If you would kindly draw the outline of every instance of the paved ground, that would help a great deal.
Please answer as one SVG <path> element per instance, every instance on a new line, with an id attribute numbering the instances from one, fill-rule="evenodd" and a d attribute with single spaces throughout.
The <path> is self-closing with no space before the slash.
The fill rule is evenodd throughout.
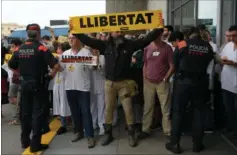
<path id="1" fill-rule="evenodd" d="M 66 155 L 67 154 L 105 154 L 103 155 L 110 154 L 146 154 L 167 155 L 172 154 L 164 149 L 165 139 L 161 131 L 154 132 L 152 137 L 146 140 L 140 142 L 138 147 L 134 148 L 129 147 L 126 136 L 127 134 L 124 130 L 124 126 L 120 125 L 114 129 L 114 135 L 116 139 L 111 145 L 104 147 L 100 145 L 100 137 L 97 136 L 98 143 L 96 147 L 92 149 L 87 149 L 87 143 L 86 138 L 76 143 L 71 143 L 70 140 L 72 137 L 72 132 L 70 131 L 64 135 L 56 136 L 51 143 L 49 149 L 43 154 L 45 155 L 62 154 Z M 8 126 L 8 121 L 12 119 L 13 113 L 11 112 L 12 106 L 10 105 L 3 105 L 3 113 L 4 117 L 2 119 L 2 154 L 21 154 L 24 150 L 20 148 L 20 126 Z M 210 134 L 205 136 L 205 143 L 207 150 L 199 154 L 201 155 L 236 155 L 237 151 L 232 148 L 219 134 Z M 187 136 L 182 138 L 182 146 L 185 152 L 182 154 L 187 155 L 195 155 L 191 151 L 192 147 L 191 138 Z"/>
<path id="2" fill-rule="evenodd" d="M 20 126 L 10 126 L 9 127 L 8 122 L 13 119 L 14 113 L 14 106 L 10 104 L 7 104 L 2 106 L 3 116 L 1 122 L 1 136 L 2 144 L 1 142 L 2 150 L 1 148 L 2 152 L 0 153 L 5 154 L 20 154 L 24 151 L 21 147 L 20 142 Z"/>

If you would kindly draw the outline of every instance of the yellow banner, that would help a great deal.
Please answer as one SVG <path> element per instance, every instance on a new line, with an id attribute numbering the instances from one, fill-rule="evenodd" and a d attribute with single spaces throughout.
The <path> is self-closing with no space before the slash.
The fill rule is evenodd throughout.
<path id="1" fill-rule="evenodd" d="M 59 36 L 57 42 L 61 43 L 68 42 L 68 37 L 63 36 Z"/>
<path id="2" fill-rule="evenodd" d="M 100 15 L 86 16 L 82 16 L 70 17 L 70 27 L 71 33 L 82 33 L 103 32 L 120 31 L 139 30 L 161 28 L 163 27 L 163 23 L 162 10 L 157 10 L 155 11 L 146 11 L 130 12 L 122 13 L 108 14 Z"/>
<path id="3" fill-rule="evenodd" d="M 11 59 L 12 55 L 13 54 L 6 54 L 4 59 L 4 63 L 9 63 L 7 62 Z M 55 56 L 53 57 L 58 57 L 58 54 L 56 53 L 51 53 Z"/>

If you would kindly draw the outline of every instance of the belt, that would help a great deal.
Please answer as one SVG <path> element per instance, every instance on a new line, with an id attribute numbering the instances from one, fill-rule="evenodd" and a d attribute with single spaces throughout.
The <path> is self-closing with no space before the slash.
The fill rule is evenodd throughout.
<path id="1" fill-rule="evenodd" d="M 129 79 L 127 78 L 117 78 L 110 76 L 106 76 L 106 79 L 112 81 L 117 82 Z"/>
<path id="2" fill-rule="evenodd" d="M 192 78 L 196 79 L 197 78 L 203 78 L 208 77 L 208 74 L 206 73 L 198 73 L 184 72 L 179 72 L 177 75 L 177 77 L 182 77 L 189 78 L 193 79 Z"/>
<path id="3" fill-rule="evenodd" d="M 20 81 L 27 81 L 32 80 L 39 81 L 40 78 L 38 78 L 31 76 L 20 76 L 19 80 L 20 78 Z"/>

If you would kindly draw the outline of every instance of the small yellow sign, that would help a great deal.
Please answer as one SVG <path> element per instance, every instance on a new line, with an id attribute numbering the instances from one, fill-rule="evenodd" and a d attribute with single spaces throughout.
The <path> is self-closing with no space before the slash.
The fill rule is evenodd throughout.
<path id="1" fill-rule="evenodd" d="M 12 55 L 13 54 L 6 54 L 4 59 L 4 63 L 9 63 L 7 62 L 11 59 Z"/>
<path id="2" fill-rule="evenodd" d="M 59 56 L 60 55 L 56 53 L 52 53 L 54 57 L 58 58 Z"/>
<path id="3" fill-rule="evenodd" d="M 58 42 L 61 43 L 68 42 L 68 37 L 63 36 L 59 36 L 58 38 Z"/>
<path id="4" fill-rule="evenodd" d="M 124 13 L 106 14 L 102 15 L 82 16 L 70 17 L 70 27 L 71 33 L 82 33 L 103 32 L 120 31 L 141 30 L 159 28 L 163 28 L 163 23 L 162 10 L 157 10 L 153 11 L 148 11 L 128 12 Z"/>

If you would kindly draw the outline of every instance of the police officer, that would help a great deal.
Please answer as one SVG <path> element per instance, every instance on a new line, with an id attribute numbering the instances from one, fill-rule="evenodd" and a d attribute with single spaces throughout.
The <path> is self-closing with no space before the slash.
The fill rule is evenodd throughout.
<path id="1" fill-rule="evenodd" d="M 179 64 L 177 72 L 176 81 L 172 111 L 172 122 L 171 141 L 166 144 L 166 149 L 172 152 L 177 154 L 181 153 L 180 145 L 180 141 L 182 130 L 181 122 L 183 121 L 186 107 L 190 100 L 194 109 L 193 113 L 194 117 L 193 118 L 193 152 L 199 152 L 204 149 L 203 140 L 204 131 L 203 130 L 203 112 L 205 101 L 205 96 L 207 92 L 208 88 L 208 84 L 209 78 L 207 72 L 207 68 L 211 60 L 215 57 L 219 61 L 220 61 L 219 57 L 215 55 L 209 43 L 201 39 L 199 29 L 195 27 L 191 27 L 189 34 L 189 39 L 185 41 L 178 42 L 178 46 L 176 50 L 180 53 L 176 64 Z"/>
<path id="2" fill-rule="evenodd" d="M 53 77 L 59 69 L 59 65 L 58 65 L 56 60 L 53 56 L 47 49 L 46 47 L 42 45 L 39 41 L 40 37 L 40 28 L 38 24 L 29 24 L 26 29 L 29 39 L 16 50 L 13 55 L 9 63 L 9 67 L 13 69 L 19 69 L 21 82 L 21 93 L 20 112 L 21 130 L 22 128 L 21 137 L 22 148 L 26 148 L 30 145 L 30 151 L 35 152 L 46 149 L 47 149 L 49 145 L 41 144 L 41 138 L 42 134 L 41 132 L 43 124 L 44 98 L 45 82 L 44 75 L 46 64 L 50 66 L 53 70 L 52 75 Z M 33 132 L 32 138 L 30 141 L 30 137 L 31 129 Z"/>
<path id="3" fill-rule="evenodd" d="M 132 54 L 137 50 L 142 49 L 148 45 L 157 38 L 157 36 L 163 32 L 159 29 L 155 29 L 155 30 L 149 33 L 148 36 L 142 39 L 133 40 L 129 40 L 125 38 L 119 31 L 112 32 L 110 37 L 105 41 L 98 40 L 87 36 L 83 34 L 75 34 L 76 37 L 84 44 L 95 49 L 99 50 L 101 54 L 105 56 L 105 72 L 106 76 L 105 89 L 105 125 L 104 123 L 105 134 L 102 141 L 103 146 L 110 144 L 113 140 L 112 132 L 112 128 L 113 116 L 116 105 L 116 100 L 118 96 L 123 106 L 124 112 L 125 112 L 126 122 L 128 125 L 128 133 L 129 145 L 134 148 L 137 144 L 137 140 L 135 136 L 135 131 L 133 114 L 132 107 L 132 97 L 135 96 L 136 88 L 137 88 L 135 82 L 131 78 L 130 66 L 131 62 Z"/>

